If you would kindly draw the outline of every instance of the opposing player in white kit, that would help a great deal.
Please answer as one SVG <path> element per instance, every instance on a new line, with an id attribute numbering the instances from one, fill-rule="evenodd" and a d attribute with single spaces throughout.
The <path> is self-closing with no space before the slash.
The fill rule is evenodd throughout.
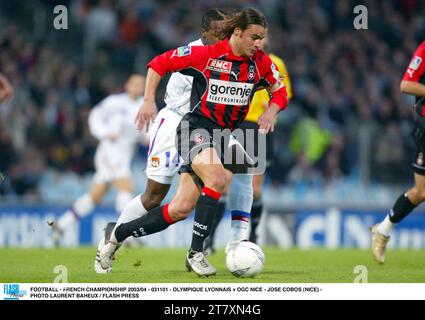
<path id="1" fill-rule="evenodd" d="M 95 172 L 93 184 L 89 192 L 81 196 L 73 203 L 72 208 L 68 210 L 56 221 L 48 221 L 53 229 L 53 238 L 56 246 L 60 245 L 60 240 L 65 230 L 76 223 L 82 218 L 90 214 L 101 201 L 112 185 L 117 191 L 115 202 L 115 209 L 119 214 L 131 200 L 133 196 L 133 186 L 130 167 L 136 145 L 144 139 L 147 143 L 148 138 L 146 134 L 141 136 L 134 125 L 134 119 L 142 103 L 145 83 L 145 77 L 134 73 L 125 84 L 125 93 L 110 95 L 91 110 L 88 121 L 91 134 L 100 141 L 95 154 Z"/>
<path id="2" fill-rule="evenodd" d="M 135 220 L 144 216 L 149 210 L 160 206 L 162 201 L 168 193 L 172 180 L 183 164 L 175 147 L 176 129 L 182 118 L 190 109 L 190 101 L 192 89 L 192 77 L 183 75 L 179 73 L 173 73 L 167 85 L 165 100 L 166 106 L 157 114 L 151 130 L 150 143 L 148 154 L 148 163 L 146 172 L 148 180 L 146 189 L 144 193 L 134 198 L 126 207 L 120 216 L 116 224 L 108 224 L 105 234 L 105 239 L 100 240 L 94 266 L 97 273 L 105 273 L 110 272 L 112 268 L 103 268 L 100 262 L 100 253 L 104 245 L 108 243 L 112 234 L 119 225 Z M 252 203 L 252 175 L 239 174 L 234 176 L 232 185 L 229 190 L 229 209 L 245 214 L 240 220 L 232 220 L 231 236 L 230 243 L 248 239 L 249 214 Z M 171 224 L 187 218 L 189 212 L 194 208 L 200 192 L 187 191 L 193 189 L 194 181 L 188 173 L 183 173 L 180 177 L 178 190 L 172 201 L 174 205 L 184 210 L 172 216 L 164 216 L 166 223 L 156 221 L 155 218 L 146 217 L 146 223 L 151 226 L 153 231 L 145 234 L 149 234 L 163 230 Z M 226 15 L 221 11 L 216 9 L 210 9 L 203 15 L 202 22 L 201 39 L 190 43 L 189 46 L 195 46 L 212 44 L 218 41 L 219 28 Z M 198 265 L 208 263 L 201 251 L 193 262 Z M 193 271 L 199 274 L 204 271 L 195 267 Z M 208 269 L 206 275 L 214 274 L 215 270 Z M 238 144 L 235 138 L 229 145 Z"/>

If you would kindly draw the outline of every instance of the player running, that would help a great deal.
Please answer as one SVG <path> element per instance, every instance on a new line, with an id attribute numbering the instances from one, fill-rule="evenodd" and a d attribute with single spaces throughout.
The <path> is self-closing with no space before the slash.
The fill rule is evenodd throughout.
<path id="1" fill-rule="evenodd" d="M 226 184 L 226 173 L 222 161 L 228 146 L 221 135 L 219 139 L 215 136 L 218 130 L 225 138 L 229 138 L 231 130 L 237 127 L 247 114 L 252 96 L 258 87 L 267 87 L 272 95 L 268 108 L 259 119 L 260 130 L 265 134 L 274 130 L 274 116 L 287 106 L 286 91 L 280 80 L 279 72 L 268 56 L 259 48 L 266 31 L 267 23 L 263 14 L 254 9 L 244 9 L 226 21 L 222 34 L 224 40 L 210 46 L 181 47 L 158 56 L 149 63 L 147 77 L 144 103 L 137 117 L 137 123 L 140 130 L 155 117 L 156 109 L 154 102 L 156 91 L 162 76 L 168 72 L 179 72 L 193 76 L 191 103 L 191 111 L 185 115 L 177 128 L 177 149 L 184 162 L 182 175 L 188 182 L 184 192 L 192 194 L 197 199 L 191 247 L 186 260 L 187 266 L 199 275 L 208 276 L 216 273 L 215 268 L 208 263 L 203 254 L 203 245 L 216 211 L 219 199 Z M 107 271 L 112 268 L 112 259 L 121 242 L 131 235 L 138 237 L 160 231 L 188 215 L 193 208 L 193 203 L 184 203 L 180 201 L 178 192 L 170 203 L 151 210 L 145 216 L 117 226 L 104 245 L 100 247 L 99 262 L 102 268 Z M 202 186 L 200 195 L 196 180 Z M 188 177 L 194 177 L 190 184 Z"/>
<path id="2" fill-rule="evenodd" d="M 247 131 L 251 130 L 255 132 L 254 139 L 246 139 L 244 147 L 253 159 L 258 158 L 262 147 L 259 139 L 257 139 L 259 130 L 258 119 L 267 108 L 270 98 L 267 90 L 263 89 L 256 92 L 252 100 L 247 116 L 240 126 L 241 129 Z M 262 172 L 253 176 L 253 203 L 250 212 L 250 226 L 249 241 L 257 244 L 257 230 L 263 211 L 262 191 L 264 179 L 264 173 Z M 226 202 L 221 202 L 211 230 L 210 236 L 205 241 L 204 254 L 210 254 L 215 252 L 214 243 L 215 232 L 224 214 L 226 207 Z M 286 88 L 288 100 L 292 98 L 291 84 L 288 72 L 284 61 L 273 53 L 268 53 L 269 57 L 278 68 L 280 73 L 281 78 Z M 266 169 L 270 167 L 274 156 L 274 133 L 269 133 L 266 137 L 266 152 L 265 157 L 261 157 L 265 163 L 261 165 Z M 238 212 L 231 211 L 232 223 L 236 220 L 240 219 Z M 266 37 L 263 42 L 261 49 L 267 51 L 268 43 L 268 37 Z"/>
<path id="3" fill-rule="evenodd" d="M 159 206 L 169 190 L 173 178 L 183 164 L 175 146 L 176 129 L 182 118 L 190 109 L 190 98 L 192 90 L 192 77 L 177 72 L 172 74 L 168 83 L 165 99 L 166 107 L 162 109 L 156 117 L 151 132 L 148 162 L 146 173 L 148 177 L 147 188 L 143 194 L 134 198 L 124 210 L 118 220 L 117 225 L 142 217 L 151 209 Z M 236 212 L 248 214 L 252 203 L 252 175 L 235 175 L 229 195 L 230 207 Z M 188 44 L 192 46 L 201 46 L 215 43 L 220 39 L 216 38 L 226 15 L 220 9 L 210 9 L 202 16 L 201 39 Z M 181 216 L 175 217 L 175 221 L 182 220 L 186 218 L 194 206 L 199 195 L 199 191 L 188 192 L 193 185 L 193 181 L 189 174 L 181 174 L 178 191 L 174 201 L 178 201 L 181 205 L 186 207 Z M 231 233 L 231 243 L 247 239 L 248 223 L 244 218 L 232 224 Z M 95 271 L 99 273 L 107 272 L 100 267 L 99 249 L 95 261 Z M 105 238 L 108 239 L 116 223 L 109 223 L 105 231 Z M 149 224 L 154 223 L 158 224 L 155 233 L 164 229 L 162 221 L 148 222 Z M 239 144 L 233 138 L 229 145 Z M 105 244 L 103 239 L 99 243 L 99 248 Z"/>
<path id="4" fill-rule="evenodd" d="M 64 231 L 76 224 L 79 220 L 90 214 L 101 201 L 112 185 L 117 191 L 115 202 L 115 209 L 119 214 L 132 198 L 133 188 L 130 168 L 136 144 L 142 139 L 147 140 L 147 136 L 141 137 L 134 124 L 134 119 L 143 100 L 145 76 L 134 74 L 128 80 L 125 85 L 125 93 L 110 95 L 90 111 L 89 120 L 90 133 L 100 141 L 95 154 L 95 174 L 91 190 L 77 199 L 69 210 L 59 217 L 57 221 L 48 221 L 49 225 L 53 227 L 53 239 L 56 246 L 60 245 Z"/>
<path id="5" fill-rule="evenodd" d="M 412 95 L 416 97 L 416 102 L 415 106 L 416 112 L 412 136 L 417 149 L 415 161 L 412 166 L 413 167 L 415 184 L 411 189 L 399 196 L 390 212 L 382 222 L 374 225 L 371 229 L 372 238 L 371 247 L 373 257 L 378 263 L 383 264 L 385 260 L 385 253 L 387 244 L 390 239 L 390 235 L 394 227 L 415 209 L 419 205 L 425 201 L 425 166 L 424 162 L 425 148 L 425 85 L 423 84 L 425 79 L 425 40 L 419 46 L 415 52 L 405 73 L 400 85 L 401 92 Z"/>

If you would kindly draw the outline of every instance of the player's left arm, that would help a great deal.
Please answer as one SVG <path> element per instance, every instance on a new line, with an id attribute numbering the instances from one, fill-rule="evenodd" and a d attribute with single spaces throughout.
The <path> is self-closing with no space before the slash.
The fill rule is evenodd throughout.
<path id="1" fill-rule="evenodd" d="M 413 95 L 419 97 L 425 97 L 425 85 L 419 82 L 425 73 L 425 40 L 417 49 L 414 54 L 400 84 L 400 91 L 403 93 Z"/>
<path id="2" fill-rule="evenodd" d="M 270 86 L 266 87 L 271 97 L 269 101 L 268 107 L 264 113 L 259 117 L 258 124 L 261 132 L 265 134 L 271 131 L 272 133 L 274 130 L 274 121 L 277 114 L 282 110 L 286 109 L 288 102 L 287 94 L 286 89 L 284 85 L 281 80 L 281 77 L 279 71 L 273 62 L 266 56 L 265 60 L 265 64 L 267 65 L 266 71 L 264 77 L 265 82 Z"/>

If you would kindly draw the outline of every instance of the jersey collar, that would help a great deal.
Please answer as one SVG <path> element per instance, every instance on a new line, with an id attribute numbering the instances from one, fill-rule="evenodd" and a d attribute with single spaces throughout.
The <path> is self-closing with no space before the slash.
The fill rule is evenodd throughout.
<path id="1" fill-rule="evenodd" d="M 237 56 L 234 54 L 229 42 L 229 39 L 225 39 L 223 44 L 225 48 L 227 53 L 227 57 L 232 60 L 243 61 L 245 61 L 249 59 L 248 57 L 238 56 Z"/>

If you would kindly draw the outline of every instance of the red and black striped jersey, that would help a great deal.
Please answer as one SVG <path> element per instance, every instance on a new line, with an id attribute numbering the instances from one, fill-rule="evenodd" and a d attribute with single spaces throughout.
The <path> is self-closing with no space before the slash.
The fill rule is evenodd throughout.
<path id="1" fill-rule="evenodd" d="M 425 41 L 423 41 L 416 50 L 404 75 L 403 80 L 409 81 L 418 82 L 425 85 Z M 425 103 L 424 99 L 420 102 L 421 97 L 416 97 L 417 108 L 416 110 L 421 116 L 425 117 Z"/>
<path id="2" fill-rule="evenodd" d="M 252 97 L 257 88 L 272 86 L 278 82 L 280 88 L 272 94 L 280 99 L 274 99 L 283 110 L 287 105 L 286 89 L 281 81 L 278 69 L 264 51 L 258 50 L 251 58 L 234 55 L 228 40 L 223 40 L 213 45 L 192 47 L 186 46 L 171 50 L 154 58 L 148 65 L 162 77 L 167 72 L 179 72 L 183 74 L 193 76 L 193 83 L 191 95 L 191 112 L 203 115 L 221 127 L 233 129 L 239 125 L 247 115 Z"/>

